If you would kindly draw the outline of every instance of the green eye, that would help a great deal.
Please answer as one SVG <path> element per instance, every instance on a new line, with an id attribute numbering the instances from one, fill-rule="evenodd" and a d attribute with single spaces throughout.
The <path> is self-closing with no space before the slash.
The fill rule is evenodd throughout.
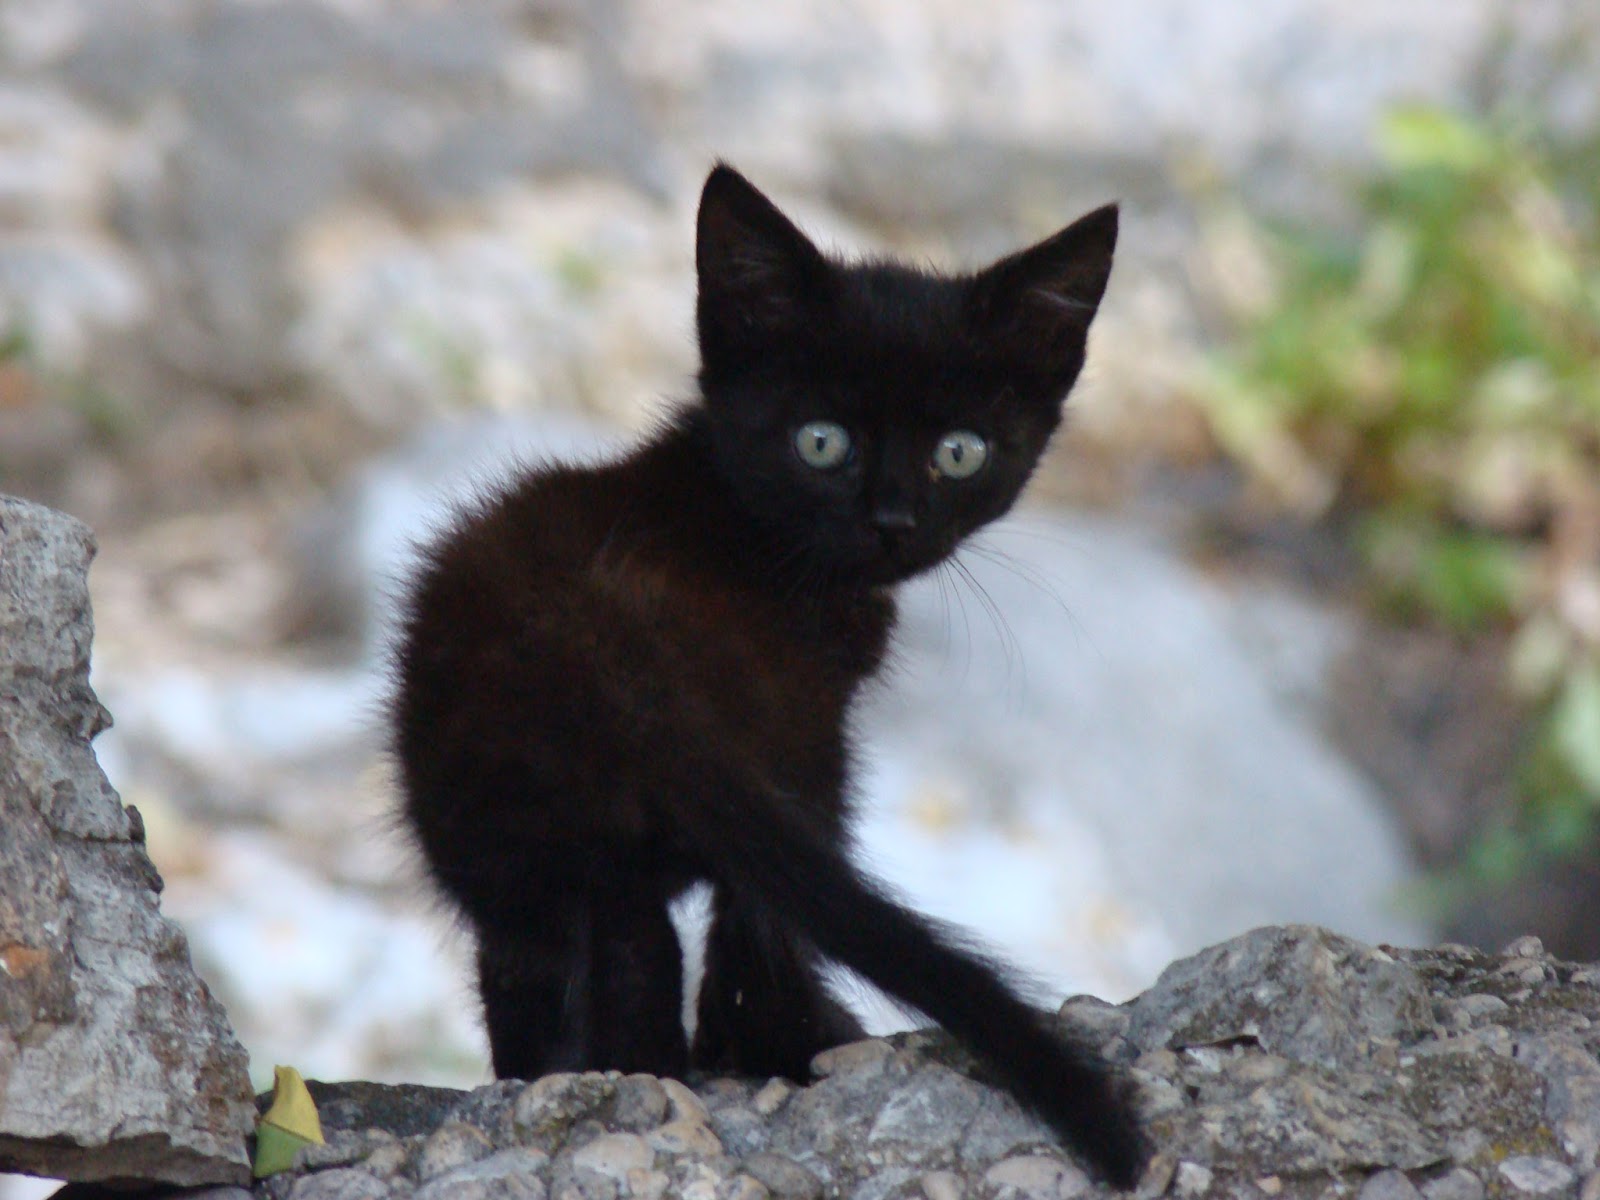
<path id="1" fill-rule="evenodd" d="M 811 421 L 800 427 L 794 437 L 795 450 L 802 461 L 808 466 L 818 470 L 829 470 L 839 466 L 848 458 L 851 446 L 850 435 L 841 425 L 828 421 Z"/>
<path id="2" fill-rule="evenodd" d="M 959 479 L 968 478 L 980 470 L 987 459 L 988 449 L 986 442 L 981 436 L 966 430 L 957 430 L 946 434 L 935 449 L 933 463 L 935 470 L 946 478 Z"/>

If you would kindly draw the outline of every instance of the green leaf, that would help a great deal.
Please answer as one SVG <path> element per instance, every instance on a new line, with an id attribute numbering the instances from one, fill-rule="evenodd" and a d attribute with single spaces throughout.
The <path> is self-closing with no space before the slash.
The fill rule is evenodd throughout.
<path id="1" fill-rule="evenodd" d="M 1600 799 L 1600 664 L 1589 663 L 1572 672 L 1550 715 L 1550 728 L 1553 745 L 1564 764 L 1588 793 Z"/>
<path id="2" fill-rule="evenodd" d="M 1377 138 L 1380 151 L 1387 162 L 1398 168 L 1443 167 L 1464 171 L 1486 165 L 1493 158 L 1493 142 L 1481 131 L 1460 117 L 1437 108 L 1406 105 L 1390 111 L 1380 122 Z"/>
<path id="3" fill-rule="evenodd" d="M 293 1164 L 296 1153 L 306 1145 L 323 1143 L 324 1139 L 316 1106 L 301 1075 L 292 1067 L 276 1066 L 273 1101 L 257 1125 L 253 1174 L 257 1179 L 289 1169 Z"/>

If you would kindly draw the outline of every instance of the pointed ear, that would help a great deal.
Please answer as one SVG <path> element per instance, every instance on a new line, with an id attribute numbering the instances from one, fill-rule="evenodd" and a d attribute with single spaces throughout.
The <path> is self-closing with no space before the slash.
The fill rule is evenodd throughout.
<path id="1" fill-rule="evenodd" d="M 697 321 L 703 357 L 714 357 L 793 326 L 801 319 L 806 304 L 817 296 L 829 269 L 823 255 L 771 201 L 731 167 L 719 162 L 708 176 L 702 192 L 697 223 L 696 261 L 698 280 Z"/>
<path id="2" fill-rule="evenodd" d="M 1118 207 L 1114 204 L 1099 208 L 1036 245 L 1001 260 L 975 276 L 972 295 L 978 326 L 1006 352 L 1034 363 L 1045 374 L 1074 377 L 1081 366 L 1087 331 L 1096 313 L 1110 276 L 1118 226 Z"/>

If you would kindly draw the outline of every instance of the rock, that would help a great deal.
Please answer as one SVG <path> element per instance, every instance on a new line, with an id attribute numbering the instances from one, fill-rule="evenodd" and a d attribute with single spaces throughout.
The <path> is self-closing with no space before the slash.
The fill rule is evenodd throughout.
<path id="1" fill-rule="evenodd" d="M 157 909 L 161 881 L 143 850 L 143 828 L 136 811 L 124 808 L 100 771 L 89 742 L 110 720 L 87 683 L 92 624 L 85 581 L 94 541 L 79 523 L 34 505 L 0 496 L 0 829 L 0 1151 L 0 1168 L 80 1181 L 144 1180 L 186 1185 L 244 1182 L 249 1176 L 244 1142 L 255 1120 L 244 1053 L 232 1034 L 223 1011 L 191 967 L 185 937 Z"/>
<path id="2" fill-rule="evenodd" d="M 1516 1192 L 1524 1195 L 1537 1196 L 1568 1193 L 1577 1179 L 1576 1172 L 1564 1162 L 1550 1158 L 1520 1155 L 1508 1158 L 1498 1165 L 1498 1173 Z"/>
<path id="3" fill-rule="evenodd" d="M 1378 1043 L 1413 1040 L 1433 1029 L 1431 1002 L 1418 974 L 1383 951 L 1312 927 L 1263 928 L 1170 966 L 1154 987 L 1132 1004 L 1128 1038 L 1139 1044 L 1155 1044 L 1175 1049 L 1250 1043 L 1271 1054 L 1334 1069 L 1349 1061 L 1369 1057 Z"/>
<path id="4" fill-rule="evenodd" d="M 1110 1039 L 1146 1101 L 1162 1090 L 1173 1099 L 1144 1114 L 1155 1157 L 1137 1195 L 1185 1200 L 1261 1195 L 1289 1200 L 1482 1200 L 1486 1196 L 1596 1200 L 1600 1192 L 1586 1142 L 1559 1135 L 1588 1106 L 1600 1048 L 1600 985 L 1580 968 L 1549 959 L 1550 976 L 1526 985 L 1517 980 L 1518 959 L 1466 951 L 1375 949 L 1309 926 L 1259 930 L 1172 966 L 1146 994 L 1122 1007 L 1126 1032 Z M 659 1081 L 614 1072 L 559 1075 L 531 1083 L 506 1081 L 470 1092 L 361 1084 L 311 1084 L 338 1148 L 303 1156 L 291 1173 L 254 1185 L 258 1200 L 310 1197 L 543 1200 L 547 1197 L 783 1197 L 1074 1197 L 1106 1193 L 1098 1183 L 1007 1097 L 951 1064 L 967 1061 L 942 1034 L 914 1033 L 872 1043 L 871 1070 L 838 1070 L 769 1104 L 770 1089 L 748 1080 Z M 1420 1014 L 1499 990 L 1507 1003 L 1474 1028 L 1432 1023 Z M 706 1124 L 761 1132 L 762 1149 L 735 1151 Z"/>

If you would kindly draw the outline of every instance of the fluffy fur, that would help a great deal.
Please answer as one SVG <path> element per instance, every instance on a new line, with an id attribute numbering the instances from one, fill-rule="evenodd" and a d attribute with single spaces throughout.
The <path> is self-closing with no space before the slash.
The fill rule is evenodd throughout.
<path id="1" fill-rule="evenodd" d="M 1003 1083 L 1120 1186 L 1133 1183 L 1143 1156 L 1122 1093 L 1095 1058 L 1056 1034 L 959 935 L 899 905 L 848 859 L 848 703 L 881 663 L 895 615 L 893 585 L 946 559 L 965 537 L 1011 508 L 1061 417 L 1111 265 L 1117 221 L 1111 206 L 976 274 L 946 277 L 886 261 L 847 265 L 825 256 L 764 196 L 728 166 L 717 166 L 704 185 L 697 226 L 699 395 L 645 444 L 609 466 L 532 469 L 459 521 L 427 554 L 411 597 L 400 651 L 393 725 L 407 820 L 434 878 L 476 931 L 481 994 L 497 1075 L 526 1078 L 557 1070 L 612 1069 L 677 1075 L 696 1068 L 806 1079 L 813 1054 L 862 1034 L 820 984 L 819 959 L 840 961 L 944 1026 L 986 1060 Z M 667 911 L 669 900 L 703 879 L 716 896 L 694 1043 L 681 1027 L 681 949 Z M 987 455 L 970 471 L 975 436 Z"/>

